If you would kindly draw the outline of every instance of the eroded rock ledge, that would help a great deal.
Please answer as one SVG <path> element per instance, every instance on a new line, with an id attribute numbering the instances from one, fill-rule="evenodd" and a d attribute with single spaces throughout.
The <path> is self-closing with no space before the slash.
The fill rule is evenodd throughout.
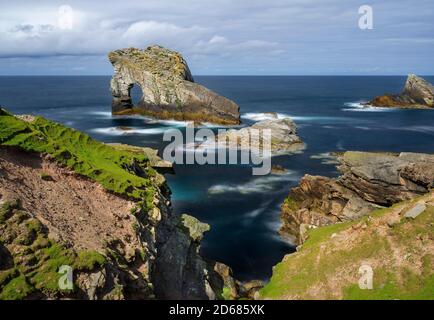
<path id="1" fill-rule="evenodd" d="M 424 194 L 434 187 L 434 155 L 413 153 L 402 153 L 398 154 L 386 153 L 356 152 L 346 152 L 337 156 L 340 165 L 338 166 L 341 176 L 337 178 L 305 175 L 300 182 L 299 187 L 293 188 L 282 206 L 281 218 L 282 222 L 281 234 L 294 243 L 299 244 L 305 242 L 307 231 L 311 228 L 332 224 L 339 222 L 355 220 L 369 213 L 376 208 L 388 207 L 398 202 L 411 199 L 416 196 Z"/>
<path id="2" fill-rule="evenodd" d="M 366 104 L 379 107 L 387 107 L 410 108 L 434 108 L 434 86 L 422 78 L 417 76 L 413 74 L 410 74 L 407 79 L 404 89 L 400 94 L 389 95 L 385 95 L 374 98 L 374 99 Z"/>
<path id="3" fill-rule="evenodd" d="M 240 123 L 239 106 L 232 101 L 194 82 L 192 75 L 184 58 L 178 53 L 159 46 L 151 46 L 143 50 L 132 48 L 118 50 L 110 52 L 108 56 L 114 68 L 114 74 L 111 81 L 111 90 L 113 98 L 112 107 L 113 114 L 121 114 L 138 113 L 153 116 L 157 118 L 182 120 L 203 121 L 229 125 Z M 143 95 L 138 105 L 134 106 L 129 92 L 134 85 L 138 85 L 142 91 Z"/>

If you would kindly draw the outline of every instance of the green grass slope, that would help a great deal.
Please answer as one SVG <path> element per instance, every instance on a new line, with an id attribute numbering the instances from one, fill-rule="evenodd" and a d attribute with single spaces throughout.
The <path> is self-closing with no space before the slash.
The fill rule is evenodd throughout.
<path id="1" fill-rule="evenodd" d="M 419 198 L 398 204 L 390 208 L 374 211 L 370 216 L 358 221 L 327 226 L 312 230 L 308 239 L 296 253 L 286 256 L 281 263 L 275 266 L 271 280 L 260 292 L 260 298 L 265 299 L 423 299 L 434 299 L 434 192 Z M 371 266 L 373 271 L 373 289 L 360 289 L 359 282 L 361 275 L 358 269 L 363 265 Z M 421 201 L 426 204 L 426 210 L 414 219 L 404 217 L 405 212 Z"/>

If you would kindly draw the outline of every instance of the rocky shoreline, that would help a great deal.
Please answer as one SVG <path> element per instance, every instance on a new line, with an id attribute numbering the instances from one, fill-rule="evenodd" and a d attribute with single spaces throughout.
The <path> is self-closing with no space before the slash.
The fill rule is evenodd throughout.
<path id="1" fill-rule="evenodd" d="M 365 104 L 370 106 L 379 107 L 413 108 L 426 109 L 434 108 L 434 86 L 423 79 L 413 74 L 409 74 L 403 90 L 400 94 L 385 95 L 374 98 L 375 99 Z"/>
<path id="2" fill-rule="evenodd" d="M 396 203 L 407 200 L 429 192 L 434 186 L 434 155 L 413 153 L 404 153 L 396 154 L 388 153 L 354 152 L 349 151 L 336 156 L 340 164 L 337 169 L 342 173 L 338 178 L 331 178 L 306 175 L 302 178 L 298 187 L 292 189 L 282 207 L 281 217 L 282 221 L 281 234 L 292 242 L 301 245 L 305 240 L 310 229 L 341 222 L 357 220 L 376 209 L 390 206 Z"/>
<path id="3" fill-rule="evenodd" d="M 286 255 L 273 269 L 271 280 L 256 295 L 256 299 L 348 299 L 352 300 L 369 299 L 432 299 L 432 288 L 434 254 L 433 222 L 434 212 L 434 155 L 417 153 L 393 153 L 353 152 L 349 151 L 336 155 L 341 175 L 337 178 L 305 175 L 301 180 L 299 186 L 292 189 L 282 207 L 281 216 L 282 222 L 281 235 L 298 245 L 295 253 Z M 360 286 L 361 272 L 366 269 L 373 273 L 373 284 L 369 290 Z"/>

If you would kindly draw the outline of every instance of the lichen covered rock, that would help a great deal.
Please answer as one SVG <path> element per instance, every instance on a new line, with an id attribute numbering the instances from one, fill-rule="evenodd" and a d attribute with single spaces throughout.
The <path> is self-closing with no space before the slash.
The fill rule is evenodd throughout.
<path id="1" fill-rule="evenodd" d="M 143 50 L 132 48 L 118 50 L 110 52 L 108 56 L 114 68 L 114 74 L 111 81 L 111 90 L 113 98 L 112 107 L 113 114 L 139 113 L 165 119 L 172 118 L 179 120 L 205 121 L 224 124 L 239 124 L 239 107 L 232 101 L 194 82 L 192 75 L 184 58 L 178 53 L 159 46 L 151 46 Z M 131 88 L 137 84 L 142 90 L 143 95 L 137 106 L 133 105 L 130 93 Z"/>

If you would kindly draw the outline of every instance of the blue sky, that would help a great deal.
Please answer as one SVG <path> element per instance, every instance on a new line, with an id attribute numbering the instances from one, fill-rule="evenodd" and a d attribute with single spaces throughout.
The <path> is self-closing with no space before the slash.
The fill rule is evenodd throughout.
<path id="1" fill-rule="evenodd" d="M 399 75 L 411 73 L 426 75 L 434 75 L 434 0 L 392 0 L 388 1 L 366 0 L 362 1 L 350 0 L 230 0 L 155 0 L 135 1 L 129 0 L 75 1 L 10 1 L 0 0 L 0 75 L 110 75 L 113 71 L 107 59 L 107 52 L 114 49 L 128 47 L 145 47 L 152 44 L 158 44 L 180 51 L 186 58 L 193 73 L 197 75 Z M 361 30 L 358 26 L 360 5 L 369 5 L 373 8 L 374 30 Z"/>

